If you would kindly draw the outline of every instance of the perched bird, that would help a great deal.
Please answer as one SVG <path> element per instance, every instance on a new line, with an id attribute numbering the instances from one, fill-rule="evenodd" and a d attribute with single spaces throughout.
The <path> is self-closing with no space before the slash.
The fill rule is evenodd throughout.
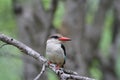
<path id="1" fill-rule="evenodd" d="M 65 37 L 61 36 L 63 35 L 57 34 L 53 34 L 55 35 L 51 35 L 48 39 L 46 45 L 46 56 L 50 64 L 51 63 L 58 65 L 56 66 L 59 70 L 59 68 L 63 68 L 65 63 L 66 53 L 64 45 L 62 43 L 66 41 L 70 41 L 72 39 Z"/>

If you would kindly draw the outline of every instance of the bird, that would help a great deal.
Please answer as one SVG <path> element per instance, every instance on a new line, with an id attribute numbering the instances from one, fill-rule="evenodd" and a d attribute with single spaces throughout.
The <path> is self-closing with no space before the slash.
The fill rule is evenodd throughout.
<path id="1" fill-rule="evenodd" d="M 66 58 L 66 50 L 63 44 L 63 43 L 67 41 L 71 41 L 71 39 L 67 37 L 65 37 L 60 34 L 55 34 L 51 35 L 48 39 L 46 43 L 46 57 L 48 60 L 50 65 L 50 63 L 56 64 L 56 68 L 59 69 L 60 68 L 64 68 L 64 66 Z"/>

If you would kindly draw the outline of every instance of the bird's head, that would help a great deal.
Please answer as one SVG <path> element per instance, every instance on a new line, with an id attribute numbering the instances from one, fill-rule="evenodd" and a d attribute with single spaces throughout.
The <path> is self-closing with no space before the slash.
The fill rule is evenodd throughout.
<path id="1" fill-rule="evenodd" d="M 54 34 L 50 36 L 48 40 L 50 42 L 61 43 L 67 41 L 71 41 L 71 39 L 67 37 L 65 37 L 60 34 Z"/>

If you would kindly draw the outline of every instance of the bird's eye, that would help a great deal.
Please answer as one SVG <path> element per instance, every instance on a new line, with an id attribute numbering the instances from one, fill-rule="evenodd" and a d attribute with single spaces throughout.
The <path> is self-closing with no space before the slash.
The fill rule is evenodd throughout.
<path id="1" fill-rule="evenodd" d="M 60 37 L 56 36 L 51 36 L 51 38 L 59 39 L 58 38 Z"/>

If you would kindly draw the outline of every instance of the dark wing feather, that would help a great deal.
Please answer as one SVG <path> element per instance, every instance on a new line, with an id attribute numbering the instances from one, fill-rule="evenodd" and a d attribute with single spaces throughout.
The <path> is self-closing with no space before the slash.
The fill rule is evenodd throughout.
<path id="1" fill-rule="evenodd" d="M 66 50 L 63 44 L 61 44 L 61 48 L 63 49 L 65 57 L 66 57 Z M 63 67 L 64 67 L 65 62 L 65 58 L 64 61 L 62 68 Z"/>
<path id="2" fill-rule="evenodd" d="M 65 57 L 66 55 L 66 50 L 63 44 L 61 44 L 61 48 L 63 49 L 64 53 Z"/>

